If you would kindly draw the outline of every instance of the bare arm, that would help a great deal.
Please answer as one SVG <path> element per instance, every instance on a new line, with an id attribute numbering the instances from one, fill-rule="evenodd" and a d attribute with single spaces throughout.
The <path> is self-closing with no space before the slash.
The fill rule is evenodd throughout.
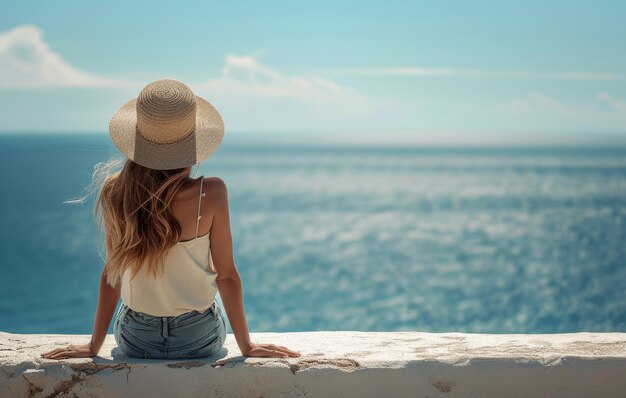
<path id="1" fill-rule="evenodd" d="M 97 355 L 104 341 L 117 305 L 119 301 L 121 286 L 119 282 L 115 288 L 114 288 L 107 283 L 106 278 L 106 272 L 103 266 L 100 279 L 98 300 L 91 341 L 89 344 L 93 355 Z M 107 254 L 109 251 L 109 244 L 107 239 Z"/>
<path id="2" fill-rule="evenodd" d="M 212 259 L 218 275 L 216 280 L 221 297 L 238 345 L 244 355 L 252 347 L 244 311 L 242 282 L 234 260 L 232 238 L 230 227 L 230 219 L 227 188 L 223 181 L 219 180 L 213 184 L 217 185 L 212 198 L 215 206 L 210 235 L 210 247 Z"/>
<path id="3" fill-rule="evenodd" d="M 268 344 L 256 344 L 251 342 L 245 316 L 243 298 L 243 288 L 239 273 L 234 262 L 232 238 L 230 227 L 230 220 L 228 198 L 226 185 L 221 179 L 212 182 L 216 185 L 211 197 L 215 207 L 210 235 L 210 247 L 212 259 L 218 275 L 216 279 L 218 287 L 224 306 L 238 345 L 243 355 L 250 356 L 299 356 L 300 354 L 285 347 Z"/>

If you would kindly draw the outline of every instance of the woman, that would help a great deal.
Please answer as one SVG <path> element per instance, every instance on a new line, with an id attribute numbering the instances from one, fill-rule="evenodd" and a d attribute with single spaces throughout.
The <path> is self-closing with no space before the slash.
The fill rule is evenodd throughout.
<path id="1" fill-rule="evenodd" d="M 148 84 L 136 97 L 119 108 L 110 121 L 109 131 L 115 145 L 128 158 L 120 172 L 110 174 L 113 161 L 96 170 L 93 186 L 101 187 L 96 203 L 95 215 L 101 214 L 104 222 L 106 259 L 101 275 L 99 297 L 91 341 L 86 344 L 73 344 L 40 354 L 45 359 L 96 356 L 101 348 L 120 297 L 123 301 L 115 317 L 114 335 L 119 348 L 128 356 L 148 358 L 197 358 L 213 355 L 222 348 L 226 335 L 223 313 L 214 298 L 218 289 L 241 353 L 246 356 L 265 357 L 297 357 L 299 353 L 278 345 L 253 343 L 250 339 L 245 318 L 241 282 L 233 257 L 227 189 L 224 181 L 216 177 L 190 179 L 192 167 L 213 154 L 222 142 L 224 131 L 223 121 L 217 110 L 203 98 L 196 96 L 182 81 L 163 79 Z"/>

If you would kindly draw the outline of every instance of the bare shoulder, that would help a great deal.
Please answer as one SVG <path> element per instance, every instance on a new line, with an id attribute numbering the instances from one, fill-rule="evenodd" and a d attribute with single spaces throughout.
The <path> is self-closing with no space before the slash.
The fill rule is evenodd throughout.
<path id="1" fill-rule="evenodd" d="M 217 225 L 225 225 L 218 220 L 229 219 L 229 210 L 227 188 L 225 181 L 218 177 L 205 177 L 203 183 L 204 185 L 203 190 L 205 194 L 206 202 L 206 208 L 202 210 L 207 214 L 211 214 L 212 223 L 211 224 L 211 231 L 213 231 Z"/>
<path id="2" fill-rule="evenodd" d="M 212 194 L 222 194 L 226 193 L 227 189 L 226 182 L 219 177 L 212 176 L 214 177 L 205 177 L 203 182 L 204 186 L 204 191 L 207 195 Z"/>
<path id="3" fill-rule="evenodd" d="M 226 182 L 221 178 L 216 176 L 213 176 L 209 177 L 205 177 L 203 183 L 205 187 L 209 188 L 213 188 L 213 189 L 221 187 L 226 187 Z"/>
<path id="4" fill-rule="evenodd" d="M 203 182 L 204 186 L 203 190 L 205 195 L 208 199 L 207 202 L 212 203 L 219 206 L 224 204 L 228 202 L 228 197 L 227 186 L 225 181 L 219 177 L 205 177 Z"/>

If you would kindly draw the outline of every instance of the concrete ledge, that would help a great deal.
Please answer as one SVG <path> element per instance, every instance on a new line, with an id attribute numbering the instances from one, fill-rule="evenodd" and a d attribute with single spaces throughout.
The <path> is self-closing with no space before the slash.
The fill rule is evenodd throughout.
<path id="1" fill-rule="evenodd" d="M 52 335 L 0 333 L 0 397 L 111 397 L 204 396 L 271 397 L 291 396 L 324 397 L 556 397 L 626 397 L 626 333 L 589 333 L 520 335 L 398 332 L 380 333 L 348 332 L 252 333 L 253 341 L 275 343 L 299 350 L 304 355 L 299 358 L 281 359 L 241 358 L 233 336 L 229 334 L 223 350 L 215 357 L 192 361 L 174 360 L 136 359 L 124 356 L 116 345 L 112 335 L 108 336 L 99 356 L 92 358 L 57 360 L 41 359 L 39 354 L 58 345 L 88 342 L 90 335 Z"/>

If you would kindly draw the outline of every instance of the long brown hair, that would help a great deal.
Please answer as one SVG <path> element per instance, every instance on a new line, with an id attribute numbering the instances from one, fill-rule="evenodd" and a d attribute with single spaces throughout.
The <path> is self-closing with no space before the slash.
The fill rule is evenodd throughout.
<path id="1" fill-rule="evenodd" d="M 150 275 L 162 274 L 165 253 L 181 239 L 181 227 L 171 212 L 170 204 L 178 191 L 194 182 L 190 177 L 191 167 L 168 170 L 157 170 L 144 167 L 126 158 L 113 158 L 105 163 L 99 163 L 94 167 L 93 180 L 88 190 L 100 189 L 94 207 L 94 217 L 98 226 L 98 237 L 104 223 L 106 234 L 107 253 L 104 264 L 108 284 L 115 287 L 122 277 L 125 271 L 130 268 L 133 276 L 145 265 Z M 65 202 L 67 203 L 84 202 L 84 198 Z M 121 165 L 121 170 L 113 171 Z"/>

